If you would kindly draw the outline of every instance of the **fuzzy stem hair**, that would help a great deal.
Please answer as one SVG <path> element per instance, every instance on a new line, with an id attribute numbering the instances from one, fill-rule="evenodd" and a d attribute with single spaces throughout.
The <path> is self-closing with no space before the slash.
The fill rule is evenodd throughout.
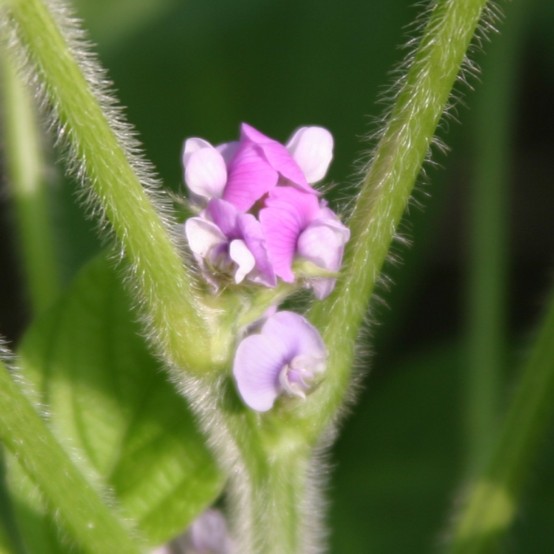
<path id="1" fill-rule="evenodd" d="M 314 305 L 309 314 L 312 321 L 320 328 L 330 353 L 328 377 L 314 395 L 313 401 L 306 405 L 304 416 L 314 422 L 314 433 L 318 433 L 337 413 L 344 401 L 350 381 L 355 354 L 355 344 L 383 266 L 403 215 L 408 205 L 415 182 L 432 144 L 437 126 L 448 105 L 452 89 L 466 61 L 466 54 L 486 6 L 486 0 L 443 0 L 430 3 L 430 13 L 420 41 L 413 55 L 407 61 L 407 72 L 400 82 L 393 106 L 364 176 L 350 219 L 351 238 L 345 253 L 345 269 L 338 281 L 334 292 L 324 301 Z"/>
<path id="2" fill-rule="evenodd" d="M 280 554 L 318 554 L 325 551 L 326 534 L 322 523 L 325 504 L 321 494 L 328 473 L 324 455 L 335 436 L 325 434 L 315 447 L 307 441 L 305 429 L 276 423 L 242 405 L 231 389 L 229 382 L 224 378 L 208 385 L 205 378 L 190 377 L 181 383 L 183 393 L 195 413 L 224 472 L 228 475 L 227 500 L 234 541 L 233 553 Z"/>
<path id="3" fill-rule="evenodd" d="M 129 554 L 140 554 L 142 545 L 135 532 L 115 509 L 110 509 L 103 499 L 104 494 L 83 477 L 34 408 L 24 391 L 24 384 L 15 369 L 10 371 L 4 361 L 9 355 L 0 341 L 0 442 L 18 460 L 31 480 L 38 488 L 46 503 L 57 516 L 64 529 L 85 552 L 115 552 Z"/>
<path id="4" fill-rule="evenodd" d="M 39 95 L 52 110 L 59 135 L 69 148 L 70 166 L 85 186 L 86 201 L 96 219 L 102 223 L 109 223 L 121 252 L 130 264 L 129 278 L 143 309 L 152 341 L 162 355 L 174 365 L 196 371 L 212 369 L 214 365 L 210 352 L 210 338 L 192 276 L 184 265 L 168 204 L 150 167 L 141 157 L 131 128 L 122 118 L 121 112 L 107 90 L 105 77 L 85 47 L 80 31 L 61 4 L 50 2 L 48 8 L 42 0 L 3 0 L 3 28 L 10 36 L 8 42 L 26 63 L 29 75 L 38 74 L 38 79 L 31 79 L 37 86 Z"/>

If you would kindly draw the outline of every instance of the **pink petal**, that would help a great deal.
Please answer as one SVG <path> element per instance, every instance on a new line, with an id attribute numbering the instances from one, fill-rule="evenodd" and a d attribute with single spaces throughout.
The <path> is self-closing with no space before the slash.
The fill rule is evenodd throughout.
<path id="1" fill-rule="evenodd" d="M 279 176 L 276 170 L 269 165 L 261 149 L 253 143 L 247 142 L 241 144 L 230 164 L 228 177 L 223 196 L 225 200 L 233 204 L 241 211 L 246 212 L 271 189 L 277 185 Z"/>
<path id="2" fill-rule="evenodd" d="M 295 211 L 286 206 L 265 208 L 260 211 L 259 217 L 266 239 L 266 245 L 269 259 L 273 267 L 275 274 L 285 281 L 290 283 L 294 282 L 294 275 L 292 271 L 292 262 L 295 256 L 297 239 L 302 229 L 302 222 Z"/>
<path id="3" fill-rule="evenodd" d="M 213 509 L 208 509 L 195 519 L 189 528 L 183 540 L 177 539 L 178 552 L 190 552 L 201 554 L 230 554 L 232 542 L 227 527 L 225 518 L 219 510 Z"/>
<path id="4" fill-rule="evenodd" d="M 320 218 L 314 220 L 299 236 L 297 246 L 297 253 L 301 257 L 328 271 L 336 272 L 341 268 L 344 246 L 349 239 L 350 233 L 349 229 L 342 224 L 331 210 L 325 207 L 320 210 Z M 310 285 L 317 299 L 322 299 L 329 295 L 335 287 L 336 278 L 314 278 L 310 280 Z"/>
<path id="5" fill-rule="evenodd" d="M 327 352 L 319 332 L 304 317 L 292 312 L 283 311 L 268 316 L 261 328 L 260 334 L 251 335 L 243 340 L 238 346 L 233 365 L 233 372 L 239 392 L 245 403 L 254 410 L 263 412 L 270 409 L 278 395 L 282 393 L 305 397 L 317 375 L 324 371 Z"/>
<path id="6" fill-rule="evenodd" d="M 240 143 L 237 141 L 233 141 L 231 142 L 223 143 L 215 147 L 220 152 L 224 159 L 227 165 L 228 166 L 235 155 L 238 149 Z"/>
<path id="7" fill-rule="evenodd" d="M 323 179 L 327 171 L 333 156 L 333 137 L 329 131 L 321 127 L 300 127 L 293 135 L 287 144 L 287 148 L 291 155 L 303 172 L 306 178 L 309 183 L 315 183 Z"/>
<path id="8" fill-rule="evenodd" d="M 309 285 L 312 290 L 315 297 L 319 300 L 326 298 L 334 290 L 336 282 L 336 278 L 326 277 L 321 278 L 315 278 L 311 279 Z"/>
<path id="9" fill-rule="evenodd" d="M 319 202 L 315 195 L 303 192 L 293 187 L 279 186 L 272 190 L 266 200 L 266 207 L 260 211 L 259 217 L 266 240 L 266 245 L 270 262 L 276 275 L 286 282 L 294 282 L 294 276 L 292 269 L 292 263 L 296 253 L 298 238 L 303 229 L 307 226 L 311 219 L 319 213 Z"/>
<path id="10" fill-rule="evenodd" d="M 298 240 L 298 255 L 311 261 L 316 265 L 324 269 L 331 271 L 338 271 L 341 264 L 344 246 L 349 235 L 343 231 L 347 228 L 337 225 L 329 225 L 323 222 L 315 222 L 303 231 Z"/>
<path id="11" fill-rule="evenodd" d="M 258 143 L 259 144 L 267 142 L 274 142 L 274 140 L 259 131 L 252 126 L 246 123 L 242 123 L 240 127 L 241 141 L 246 139 L 254 143 Z"/>
<path id="12" fill-rule="evenodd" d="M 210 220 L 213 221 L 227 238 L 235 238 L 237 234 L 237 220 L 239 213 L 235 206 L 221 199 L 213 199 L 208 204 L 205 211 Z"/>
<path id="13" fill-rule="evenodd" d="M 307 226 L 313 219 L 321 217 L 322 211 L 320 207 L 320 202 L 314 194 L 307 193 L 291 186 L 280 186 L 273 189 L 269 194 L 265 202 L 265 207 L 278 208 L 294 211 L 302 222 L 302 226 Z"/>
<path id="14" fill-rule="evenodd" d="M 244 123 L 241 126 L 241 141 L 248 141 L 258 145 L 261 149 L 269 165 L 283 177 L 292 183 L 309 192 L 313 192 L 312 191 L 301 168 L 291 155 L 287 148 L 278 142 L 266 136 L 248 124 Z"/>

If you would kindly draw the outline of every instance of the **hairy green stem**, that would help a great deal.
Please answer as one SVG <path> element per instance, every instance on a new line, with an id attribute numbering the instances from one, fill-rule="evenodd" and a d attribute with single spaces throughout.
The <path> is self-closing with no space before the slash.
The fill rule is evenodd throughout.
<path id="1" fill-rule="evenodd" d="M 334 293 L 326 300 L 313 305 L 308 316 L 322 331 L 329 353 L 329 360 L 326 378 L 304 403 L 289 411 L 274 410 L 260 417 L 246 419 L 242 428 L 239 419 L 228 423 L 234 435 L 242 440 L 249 435 L 248 429 L 265 445 L 265 459 L 275 458 L 277 452 L 295 449 L 301 443 L 306 451 L 291 460 L 307 460 L 343 402 L 351 376 L 355 343 L 372 294 L 398 225 L 407 205 L 417 176 L 431 144 L 436 127 L 444 110 L 464 57 L 485 5 L 485 0 L 447 0 L 435 3 L 421 41 L 416 51 L 366 175 L 350 221 L 352 235 L 345 254 L 346 269 L 338 281 Z M 275 511 L 286 515 L 291 503 L 282 497 L 296 490 L 305 495 L 298 483 L 274 491 L 269 481 L 264 483 L 269 501 L 253 502 L 254 529 L 259 522 L 254 517 L 275 504 Z M 305 517 L 297 517 L 295 532 L 286 518 L 278 532 L 285 543 L 277 543 L 292 553 L 301 551 L 298 542 Z M 253 452 L 249 455 L 248 441 L 239 448 L 248 460 L 256 456 Z M 273 538 L 259 553 L 272 552 Z M 247 464 L 250 478 L 255 482 L 255 474 Z"/>
<path id="2" fill-rule="evenodd" d="M 482 554 L 495 551 L 500 539 L 510 526 L 515 516 L 519 497 L 533 461 L 554 415 L 554 295 L 551 296 L 546 315 L 528 361 L 525 365 L 510 408 L 501 428 L 499 436 L 485 469 L 471 482 L 466 502 L 461 509 L 451 541 L 449 552 L 464 554 Z"/>
<path id="3" fill-rule="evenodd" d="M 299 434 L 283 431 L 268 442 L 266 436 L 254 434 L 256 446 L 245 451 L 244 437 L 239 437 L 235 434 L 241 454 L 243 471 L 230 473 L 230 488 L 236 492 L 230 496 L 230 514 L 240 514 L 241 521 L 237 525 L 238 552 L 254 552 L 258 554 L 303 554 L 307 552 L 319 552 L 316 539 L 321 540 L 321 533 L 316 532 L 320 507 L 315 505 L 307 506 L 308 474 L 311 456 L 310 451 Z"/>
<path id="4" fill-rule="evenodd" d="M 132 282 L 137 289 L 155 339 L 155 344 L 172 363 L 195 370 L 213 369 L 217 360 L 211 359 L 208 330 L 201 315 L 191 276 L 184 266 L 181 254 L 170 231 L 172 223 L 169 213 L 160 215 L 161 206 L 156 205 L 141 183 L 141 177 L 151 188 L 156 186 L 144 165 L 133 153 L 135 145 L 125 145 L 125 136 L 129 134 L 112 108 L 103 109 L 99 101 L 101 77 L 92 75 L 95 70 L 87 59 L 82 66 L 77 61 L 78 55 L 64 35 L 56 21 L 41 0 L 4 0 L 8 23 L 16 30 L 18 39 L 29 59 L 41 77 L 48 100 L 54 108 L 78 166 L 90 188 L 93 204 L 100 209 L 109 222 L 132 268 Z"/>
<path id="5" fill-rule="evenodd" d="M 499 417 L 500 396 L 503 391 L 502 371 L 505 360 L 505 303 L 506 297 L 507 217 L 510 179 L 510 154 L 513 132 L 513 108 L 516 92 L 515 83 L 518 72 L 518 52 L 524 28 L 525 16 L 529 11 L 529 1 L 516 0 L 507 5 L 506 21 L 499 37 L 495 37 L 482 68 L 483 82 L 478 93 L 472 137 L 474 146 L 473 152 L 475 161 L 471 195 L 470 260 L 468 280 L 468 320 L 467 324 L 468 358 L 466 410 L 466 427 L 468 467 L 473 470 L 486 456 L 495 435 Z"/>
<path id="6" fill-rule="evenodd" d="M 84 551 L 92 553 L 111 552 L 138 554 L 141 550 L 123 518 L 115 511 L 107 507 L 99 493 L 83 476 L 77 469 L 33 407 L 22 390 L 20 384 L 16 383 L 4 363 L 0 361 L 0 440 L 7 450 L 16 457 L 30 478 L 36 485 L 66 531 Z"/>
<path id="7" fill-rule="evenodd" d="M 29 92 L 16 72 L 8 52 L 2 51 L 1 69 L 3 86 L 2 97 L 3 103 L 4 137 L 6 164 L 9 175 L 8 181 L 10 193 L 14 203 L 19 239 L 21 245 L 23 266 L 31 306 L 33 313 L 40 313 L 52 303 L 59 291 L 59 273 L 56 261 L 53 235 L 49 217 L 45 187 L 44 162 L 41 149 L 37 115 Z"/>
<path id="8" fill-rule="evenodd" d="M 306 439 L 306 433 L 302 426 L 288 425 L 287 414 L 288 410 L 276 407 L 282 419 L 260 414 L 246 407 L 238 397 L 230 380 L 224 379 L 209 383 L 209 376 L 198 379 L 190 379 L 185 388 L 185 394 L 216 451 L 219 462 L 228 475 L 227 500 L 235 544 L 234 552 L 264 554 L 313 554 L 321 551 L 318 546 L 324 536 L 319 530 L 321 507 L 314 495 L 311 479 L 316 474 L 321 481 L 322 475 L 312 466 L 314 455 L 313 447 Z"/>
<path id="9" fill-rule="evenodd" d="M 251 506 L 253 537 L 252 552 L 267 554 L 299 554 L 305 552 L 303 544 L 303 530 L 304 516 L 302 512 L 302 504 L 305 495 L 307 462 L 302 458 L 298 460 L 293 457 L 275 460 L 266 466 L 262 472 L 254 477 L 252 484 L 252 495 Z"/>
<path id="10" fill-rule="evenodd" d="M 342 403 L 349 383 L 354 359 L 355 343 L 377 281 L 409 199 L 418 174 L 427 155 L 438 123 L 446 107 L 453 86 L 487 0 L 445 0 L 434 3 L 421 40 L 412 60 L 366 174 L 350 220 L 351 238 L 345 253 L 345 269 L 332 295 L 312 308 L 310 318 L 321 329 L 330 354 L 328 375 L 305 409 L 305 415 L 312 420 L 315 434 L 319 433 Z"/>
<path id="11" fill-rule="evenodd" d="M 9 552 L 12 554 L 22 554 L 24 551 L 18 531 L 14 516 L 12 502 L 7 490 L 6 473 L 6 466 L 5 453 L 3 447 L 0 450 L 0 553 Z M 6 548 L 3 551 L 2 547 Z"/>

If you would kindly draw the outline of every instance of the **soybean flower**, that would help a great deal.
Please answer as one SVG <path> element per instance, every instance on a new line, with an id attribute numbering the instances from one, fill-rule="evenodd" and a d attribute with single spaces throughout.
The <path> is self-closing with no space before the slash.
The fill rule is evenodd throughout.
<path id="1" fill-rule="evenodd" d="M 246 405 L 259 412 L 265 412 L 272 408 L 276 399 L 281 395 L 303 398 L 317 385 L 326 368 L 327 352 L 319 332 L 303 317 L 291 311 L 280 311 L 268 317 L 262 325 L 259 333 L 252 334 L 241 341 L 236 352 L 233 365 L 233 373 L 239 393 Z"/>
<path id="2" fill-rule="evenodd" d="M 242 123 L 240 141 L 214 146 L 199 137 L 185 140 L 183 159 L 185 181 L 199 214 L 185 222 L 185 236 L 204 276 L 216 289 L 227 275 L 237 284 L 247 281 L 273 288 L 279 279 L 292 284 L 300 277 L 312 288 L 317 298 L 324 298 L 333 290 L 335 280 L 333 276 L 340 268 L 344 246 L 349 237 L 349 231 L 312 186 L 325 176 L 332 157 L 333 139 L 329 131 L 320 127 L 303 127 L 297 130 L 284 146 L 248 125 Z M 295 261 L 309 261 L 316 269 L 308 275 L 296 275 L 293 268 Z"/>

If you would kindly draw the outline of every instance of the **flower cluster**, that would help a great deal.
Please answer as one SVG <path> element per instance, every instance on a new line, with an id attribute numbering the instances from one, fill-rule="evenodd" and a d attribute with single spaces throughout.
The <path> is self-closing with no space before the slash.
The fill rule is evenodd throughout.
<path id="1" fill-rule="evenodd" d="M 247 124 L 242 124 L 239 141 L 227 143 L 215 147 L 203 139 L 190 138 L 185 142 L 183 158 L 185 180 L 193 202 L 200 210 L 197 216 L 188 219 L 185 225 L 186 238 L 205 278 L 216 287 L 224 276 L 231 276 L 236 284 L 246 281 L 274 288 L 279 279 L 289 284 L 297 281 L 293 266 L 296 261 L 309 261 L 316 269 L 306 281 L 319 299 L 324 298 L 332 291 L 335 281 L 333 276 L 340 268 L 344 247 L 350 233 L 311 185 L 324 178 L 332 157 L 333 141 L 331 134 L 321 127 L 303 127 L 297 130 L 285 146 L 266 136 Z"/>
<path id="2" fill-rule="evenodd" d="M 327 297 L 335 287 L 336 274 L 341 266 L 344 247 L 349 238 L 349 231 L 312 186 L 324 177 L 332 158 L 333 138 L 327 130 L 320 127 L 302 127 L 283 145 L 243 123 L 239 140 L 215 146 L 200 138 L 186 139 L 183 153 L 184 175 L 193 206 L 197 208 L 197 215 L 188 219 L 184 227 L 186 238 L 205 279 L 217 290 L 225 281 L 274 287 L 280 282 L 310 286 L 318 300 Z M 291 311 L 278 311 L 274 305 L 262 320 L 250 327 L 249 333 L 239 344 L 235 354 L 233 372 L 238 391 L 246 405 L 260 413 L 270 410 L 279 396 L 303 398 L 317 386 L 326 368 L 327 352 L 319 332 L 303 317 Z"/>

